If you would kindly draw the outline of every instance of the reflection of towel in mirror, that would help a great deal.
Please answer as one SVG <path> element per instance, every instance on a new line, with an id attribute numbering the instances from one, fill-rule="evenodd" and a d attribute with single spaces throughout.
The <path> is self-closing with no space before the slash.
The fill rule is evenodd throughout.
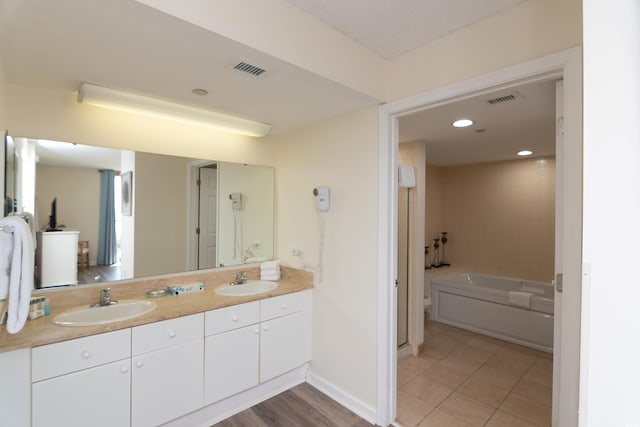
<path id="1" fill-rule="evenodd" d="M 33 238 L 28 224 L 22 219 L 16 216 L 0 218 L 0 227 L 12 227 L 13 231 L 8 233 L 4 231 L 0 232 L 9 235 L 9 240 L 4 235 L 0 241 L 0 254 L 3 258 L 0 262 L 0 267 L 4 263 L 10 262 L 9 267 L 8 316 L 7 323 L 7 331 L 12 334 L 20 331 L 24 325 L 28 317 L 30 298 L 33 287 L 34 251 Z M 9 253 L 9 259 L 5 256 Z"/>

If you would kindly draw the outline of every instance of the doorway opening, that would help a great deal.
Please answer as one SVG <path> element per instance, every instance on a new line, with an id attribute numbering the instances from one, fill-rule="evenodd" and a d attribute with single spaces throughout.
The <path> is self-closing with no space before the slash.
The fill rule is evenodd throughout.
<path id="1" fill-rule="evenodd" d="M 553 376 L 553 425 L 572 425 L 577 423 L 577 413 L 579 378 L 579 346 L 581 259 L 580 255 L 582 206 L 580 192 L 582 179 L 581 104 L 581 59 L 579 49 L 571 49 L 438 89 L 380 107 L 380 142 L 379 146 L 380 168 L 379 233 L 379 316 L 378 379 L 378 405 L 377 422 L 383 426 L 396 420 L 396 384 L 399 374 L 396 370 L 397 355 L 396 343 L 397 290 L 393 285 L 397 276 L 397 211 L 392 203 L 397 197 L 397 174 L 400 119 L 415 113 L 476 96 L 531 83 L 561 78 L 565 85 L 559 100 L 563 101 L 563 143 L 558 148 L 557 158 L 559 175 L 558 182 L 558 222 L 561 226 L 556 226 L 556 266 L 564 276 L 564 293 L 555 292 L 554 363 L 557 367 Z"/>
<path id="2" fill-rule="evenodd" d="M 424 420 L 458 418 L 466 406 L 474 406 L 482 422 L 498 422 L 516 417 L 525 422 L 536 421 L 551 423 L 553 325 L 554 229 L 555 222 L 556 80 L 550 79 L 520 85 L 455 101 L 402 117 L 399 121 L 399 163 L 412 162 L 426 179 L 419 184 L 425 209 L 419 213 L 414 208 L 416 220 L 424 223 L 424 257 L 419 246 L 408 256 L 401 256 L 399 244 L 398 279 L 403 277 L 400 261 L 405 258 L 420 265 L 406 269 L 416 274 L 412 276 L 409 307 L 415 307 L 411 340 L 424 350 L 410 355 L 398 353 L 398 421 L 405 426 L 417 425 Z M 452 278 L 462 274 L 476 289 L 461 289 L 440 287 L 432 299 L 431 281 Z M 416 304 L 418 281 L 424 292 L 424 301 L 432 301 L 435 306 Z M 399 242 L 403 241 L 403 217 L 407 214 L 398 209 Z M 484 301 L 476 282 L 484 286 L 495 285 Z M 463 118 L 474 122 L 465 128 L 457 128 L 451 124 Z M 549 313 L 537 313 L 541 299 L 550 308 Z M 508 283 L 504 278 L 515 278 L 512 292 L 501 288 Z M 398 314 L 405 306 L 398 286 Z M 514 325 L 521 319 L 526 319 L 527 327 L 520 329 Z M 548 298 L 544 298 L 533 289 L 547 292 Z M 532 153 L 526 156 L 517 155 L 525 149 Z M 530 413 L 519 410 L 525 403 Z M 399 186 L 399 197 L 407 190 Z"/>

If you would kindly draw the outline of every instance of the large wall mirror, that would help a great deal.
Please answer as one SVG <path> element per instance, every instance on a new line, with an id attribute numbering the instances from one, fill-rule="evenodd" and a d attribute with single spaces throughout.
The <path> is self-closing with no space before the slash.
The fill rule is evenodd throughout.
<path id="1" fill-rule="evenodd" d="M 77 280 L 79 284 L 141 277 L 271 260 L 274 252 L 274 169 L 270 167 L 111 149 L 64 142 L 25 138 L 5 138 L 5 214 L 27 212 L 33 214 L 33 224 L 38 233 L 38 251 L 35 255 L 38 287 L 61 285 L 56 280 L 44 278 L 47 264 L 48 250 L 47 236 L 52 235 L 58 240 L 66 233 L 76 235 L 73 250 L 77 252 Z M 113 220 L 107 218 L 106 224 L 113 223 L 114 231 L 104 230 L 106 211 L 115 213 Z M 105 182 L 112 182 L 112 186 L 105 189 Z M 55 224 L 50 224 L 51 216 L 55 216 Z M 61 231 L 46 231 L 54 227 Z"/>

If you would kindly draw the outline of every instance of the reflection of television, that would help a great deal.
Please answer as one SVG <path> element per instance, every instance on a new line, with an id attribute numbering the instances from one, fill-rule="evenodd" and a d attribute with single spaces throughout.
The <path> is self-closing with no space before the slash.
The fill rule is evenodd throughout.
<path id="1" fill-rule="evenodd" d="M 51 204 L 51 214 L 49 217 L 49 227 L 45 230 L 49 232 L 54 231 L 61 231 L 61 229 L 57 228 L 57 198 L 54 198 Z"/>

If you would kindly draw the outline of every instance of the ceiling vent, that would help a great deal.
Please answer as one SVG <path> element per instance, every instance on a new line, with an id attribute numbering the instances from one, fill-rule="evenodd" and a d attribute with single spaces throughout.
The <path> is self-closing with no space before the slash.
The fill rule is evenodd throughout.
<path id="1" fill-rule="evenodd" d="M 492 98 L 485 101 L 486 104 L 490 105 L 494 105 L 512 101 L 514 100 L 523 98 L 523 95 L 518 92 L 514 92 L 512 93 L 506 94 L 501 96 Z"/>
<path id="2" fill-rule="evenodd" d="M 255 77 L 261 76 L 266 70 L 243 61 L 241 61 L 233 66 L 232 68 Z"/>

